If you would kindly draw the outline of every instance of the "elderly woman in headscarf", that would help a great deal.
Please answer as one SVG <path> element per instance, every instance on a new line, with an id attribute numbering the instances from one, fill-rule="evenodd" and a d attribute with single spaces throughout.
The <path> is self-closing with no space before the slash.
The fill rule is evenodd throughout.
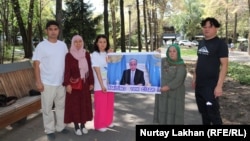
<path id="1" fill-rule="evenodd" d="M 155 96 L 155 100 L 154 117 L 153 122 L 157 124 L 169 124 L 173 125 L 177 124 L 182 125 L 184 124 L 185 94 L 185 80 L 187 72 L 185 63 L 181 57 L 180 47 L 176 44 L 171 44 L 168 48 L 166 52 L 166 57 L 162 58 L 161 73 L 161 89 L 160 87 L 161 94 L 156 94 Z"/>
<path id="2" fill-rule="evenodd" d="M 91 68 L 91 61 L 89 52 L 87 52 L 84 48 L 84 42 L 81 36 L 79 35 L 75 35 L 72 39 L 71 46 L 69 50 L 69 54 L 68 52 L 65 59 L 65 69 L 64 80 L 63 84 L 66 88 L 65 111 L 64 121 L 65 123 L 69 123 L 73 122 L 75 127 L 75 134 L 78 135 L 86 134 L 88 131 L 85 127 L 85 123 L 92 120 L 93 116 L 92 110 L 91 91 L 93 88 L 94 80 L 93 76 L 93 72 Z M 82 86 L 81 90 L 72 88 L 71 82 L 73 78 L 74 81 L 78 79 L 82 82 Z"/>

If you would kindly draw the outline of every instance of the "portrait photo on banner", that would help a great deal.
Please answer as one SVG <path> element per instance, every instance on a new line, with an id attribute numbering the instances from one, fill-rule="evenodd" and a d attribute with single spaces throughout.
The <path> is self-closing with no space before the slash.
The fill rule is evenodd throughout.
<path id="1" fill-rule="evenodd" d="M 108 53 L 108 71 L 107 76 L 108 82 L 107 80 L 108 91 L 125 94 L 134 94 L 138 93 L 143 94 L 160 94 L 161 78 L 161 54 L 157 52 L 139 52 L 137 53 Z"/>

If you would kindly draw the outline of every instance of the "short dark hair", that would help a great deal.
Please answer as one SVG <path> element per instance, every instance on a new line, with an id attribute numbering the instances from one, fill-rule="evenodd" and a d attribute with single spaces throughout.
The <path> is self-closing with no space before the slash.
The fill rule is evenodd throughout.
<path id="1" fill-rule="evenodd" d="M 200 22 L 201 27 L 204 27 L 205 26 L 208 21 L 212 27 L 213 26 L 217 28 L 218 28 L 222 25 L 218 22 L 218 20 L 212 17 L 209 17 L 205 18 L 205 19 L 201 21 L 201 24 Z"/>
<path id="2" fill-rule="evenodd" d="M 59 23 L 57 21 L 53 20 L 49 20 L 46 25 L 46 30 L 49 26 L 53 25 L 57 26 L 59 29 Z"/>

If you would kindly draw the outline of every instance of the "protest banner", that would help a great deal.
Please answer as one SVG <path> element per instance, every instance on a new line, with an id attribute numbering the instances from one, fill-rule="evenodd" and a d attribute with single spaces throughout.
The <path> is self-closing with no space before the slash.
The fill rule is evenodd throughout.
<path id="1" fill-rule="evenodd" d="M 107 82 L 108 84 L 108 91 L 111 91 L 119 93 L 129 94 L 133 93 L 133 94 L 137 93 L 148 94 L 160 94 L 161 78 L 161 57 L 160 53 L 156 52 L 140 52 L 136 53 L 108 53 L 108 68 L 107 66 L 108 72 L 107 76 L 108 80 Z M 136 71 L 131 71 L 134 70 Z"/>

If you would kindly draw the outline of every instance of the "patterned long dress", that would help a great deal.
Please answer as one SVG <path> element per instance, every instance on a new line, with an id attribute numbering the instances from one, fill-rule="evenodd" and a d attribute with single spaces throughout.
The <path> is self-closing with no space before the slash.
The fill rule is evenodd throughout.
<path id="1" fill-rule="evenodd" d="M 162 92 L 161 94 L 157 94 L 156 93 L 155 98 L 154 117 L 153 122 L 157 124 L 173 124 L 171 125 L 178 124 L 183 125 L 184 123 L 185 93 L 185 80 L 187 72 L 186 67 L 185 65 L 169 65 L 165 57 L 162 60 L 162 67 L 161 71 L 162 75 L 161 82 L 162 86 L 167 85 L 170 87 L 170 90 L 166 92 Z"/>

